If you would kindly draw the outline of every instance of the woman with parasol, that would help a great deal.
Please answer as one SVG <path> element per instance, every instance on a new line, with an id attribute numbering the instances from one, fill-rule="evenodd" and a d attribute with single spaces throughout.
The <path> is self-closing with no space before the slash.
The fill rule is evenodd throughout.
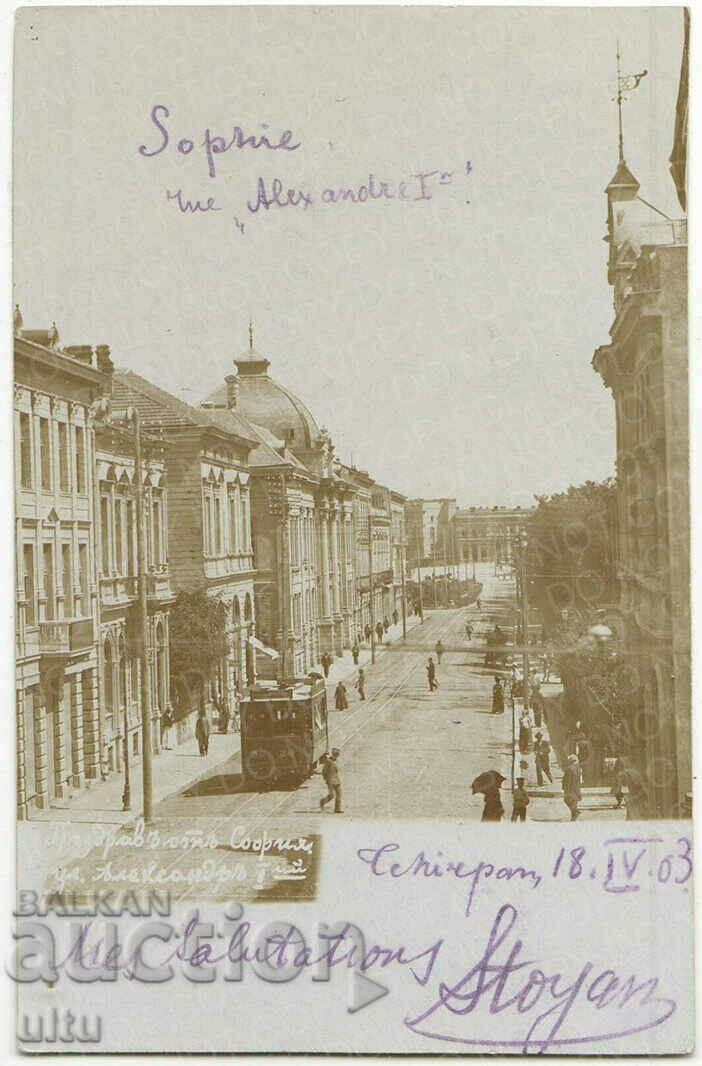
<path id="1" fill-rule="evenodd" d="M 498 772 L 490 770 L 481 774 L 472 782 L 472 791 L 474 795 L 480 792 L 484 793 L 484 804 L 481 821 L 500 822 L 504 813 L 504 808 L 501 800 L 500 789 L 505 777 Z"/>

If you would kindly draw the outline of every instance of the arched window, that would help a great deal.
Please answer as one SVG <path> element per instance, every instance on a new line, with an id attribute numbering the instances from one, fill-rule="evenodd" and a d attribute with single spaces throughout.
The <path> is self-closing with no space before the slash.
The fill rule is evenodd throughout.
<path id="1" fill-rule="evenodd" d="M 241 615 L 239 601 L 237 596 L 234 596 L 232 602 L 232 622 L 234 627 L 238 628 L 241 624 Z"/>
<path id="2" fill-rule="evenodd" d="M 252 607 L 251 598 L 248 592 L 245 597 L 244 614 L 245 621 L 248 623 L 252 620 Z"/>

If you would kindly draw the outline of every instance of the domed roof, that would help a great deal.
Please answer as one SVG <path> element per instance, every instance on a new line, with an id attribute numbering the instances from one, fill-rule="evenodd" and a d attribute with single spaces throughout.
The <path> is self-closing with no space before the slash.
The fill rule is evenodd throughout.
<path id="1" fill-rule="evenodd" d="M 271 378 L 267 373 L 270 362 L 251 345 L 247 351 L 234 360 L 238 373 L 238 390 L 235 410 L 251 422 L 264 427 L 293 450 L 312 448 L 321 431 L 307 408 L 297 397 Z M 227 406 L 227 385 L 223 384 L 212 392 L 204 402 L 208 405 Z"/>

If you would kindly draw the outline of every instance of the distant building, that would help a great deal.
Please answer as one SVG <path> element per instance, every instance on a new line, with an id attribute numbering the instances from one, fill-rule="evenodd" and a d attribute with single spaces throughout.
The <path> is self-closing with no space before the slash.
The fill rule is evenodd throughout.
<path id="1" fill-rule="evenodd" d="M 592 366 L 612 392 L 616 415 L 617 482 L 616 560 L 621 589 L 622 633 L 618 633 L 620 652 L 635 682 L 628 708 L 623 709 L 634 748 L 624 753 L 639 772 L 643 785 L 629 801 L 630 817 L 672 817 L 685 812 L 691 781 L 690 605 L 687 278 L 687 220 L 667 218 L 640 197 L 638 182 L 620 155 L 618 168 L 607 188 L 608 281 L 613 288 L 614 314 L 609 343 L 596 350 Z M 685 57 L 677 113 L 674 175 L 679 195 L 684 204 L 687 97 Z"/>
<path id="2" fill-rule="evenodd" d="M 534 509 L 532 508 L 497 506 L 490 507 L 472 507 L 464 509 L 457 509 L 453 519 L 452 530 L 456 553 L 456 562 L 486 562 L 498 565 L 506 565 L 511 563 L 513 555 L 513 542 L 520 529 Z"/>
<path id="3" fill-rule="evenodd" d="M 406 526 L 408 542 L 408 561 L 410 567 L 416 567 L 420 559 L 423 565 L 435 562 L 451 562 L 453 558 L 453 546 L 451 530 L 451 523 L 456 511 L 456 499 L 439 498 L 435 499 L 408 499 L 405 506 Z"/>

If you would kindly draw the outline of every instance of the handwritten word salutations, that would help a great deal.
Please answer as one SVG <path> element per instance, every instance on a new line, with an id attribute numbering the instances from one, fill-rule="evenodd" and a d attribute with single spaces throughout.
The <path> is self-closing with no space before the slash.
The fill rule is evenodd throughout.
<path id="1" fill-rule="evenodd" d="M 240 125 L 233 125 L 230 138 L 219 135 L 213 135 L 210 128 L 205 128 L 202 141 L 196 141 L 189 137 L 180 137 L 175 144 L 175 150 L 182 155 L 190 155 L 196 148 L 203 148 L 207 163 L 209 178 L 216 178 L 215 156 L 226 153 L 233 149 L 248 149 L 292 152 L 300 148 L 302 142 L 292 143 L 295 134 L 289 129 L 284 130 L 278 136 L 267 133 L 247 133 Z M 139 146 L 139 153 L 147 159 L 159 155 L 167 149 L 171 143 L 171 135 L 164 121 L 170 118 L 169 108 L 162 104 L 156 104 L 151 110 L 150 115 L 151 121 L 158 131 L 159 142 L 153 148 L 144 144 Z M 261 128 L 267 131 L 269 126 L 265 123 L 260 123 Z"/>

